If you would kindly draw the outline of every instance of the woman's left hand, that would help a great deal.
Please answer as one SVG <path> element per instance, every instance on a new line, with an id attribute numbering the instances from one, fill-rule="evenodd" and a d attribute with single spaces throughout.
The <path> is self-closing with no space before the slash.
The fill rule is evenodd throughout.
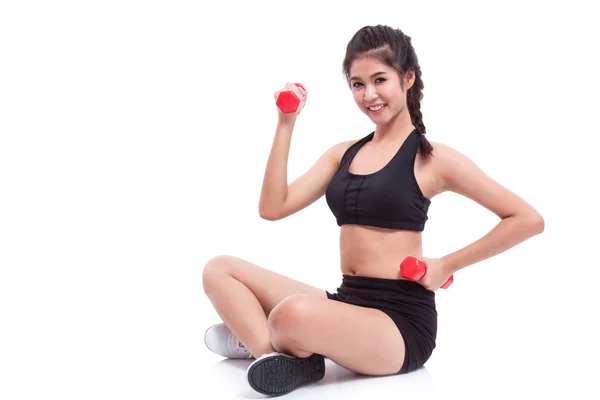
<path id="1" fill-rule="evenodd" d="M 426 268 L 426 273 L 418 282 L 428 290 L 435 291 L 439 289 L 449 279 L 452 274 L 452 272 L 448 270 L 446 266 L 442 260 L 438 258 L 422 258 Z"/>

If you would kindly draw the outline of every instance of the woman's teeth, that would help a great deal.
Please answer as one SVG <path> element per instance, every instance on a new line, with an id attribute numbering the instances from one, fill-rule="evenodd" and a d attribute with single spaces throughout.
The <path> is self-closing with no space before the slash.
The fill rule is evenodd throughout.
<path id="1" fill-rule="evenodd" d="M 374 107 L 367 107 L 372 111 L 377 111 L 381 109 L 386 105 L 384 104 L 379 105 Z"/>

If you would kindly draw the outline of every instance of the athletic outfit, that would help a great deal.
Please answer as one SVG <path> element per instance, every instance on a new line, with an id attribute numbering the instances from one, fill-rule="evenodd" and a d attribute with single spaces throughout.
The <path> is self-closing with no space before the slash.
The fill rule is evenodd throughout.
<path id="1" fill-rule="evenodd" d="M 415 130 L 410 133 L 391 160 L 379 171 L 365 175 L 352 174 L 349 170 L 349 166 L 359 150 L 368 142 L 373 139 L 374 132 L 359 140 L 347 149 L 342 158 L 338 169 L 334 175 L 326 190 L 326 198 L 328 206 L 334 215 L 339 226 L 346 224 L 354 224 L 396 229 L 423 231 L 427 217 L 430 200 L 424 197 L 417 183 L 414 173 L 414 164 L 420 142 L 420 136 Z"/>
<path id="2" fill-rule="evenodd" d="M 374 132 L 359 140 L 347 149 L 343 156 L 339 167 L 326 190 L 327 203 L 335 217 L 338 225 L 353 224 L 404 230 L 423 231 L 427 217 L 430 200 L 424 197 L 417 183 L 414 173 L 414 164 L 421 139 L 417 131 L 413 129 L 389 163 L 377 172 L 364 175 L 353 174 L 349 170 L 350 164 L 362 146 L 373 139 Z M 399 279 L 386 279 L 348 275 L 344 275 L 336 293 L 327 292 L 327 297 L 332 300 L 381 310 L 393 320 L 404 338 L 406 350 L 404 364 L 398 373 L 410 372 L 420 368 L 428 359 L 434 350 L 437 331 L 437 314 L 435 302 L 435 293 L 426 289 L 420 283 Z"/>
<path id="3" fill-rule="evenodd" d="M 424 231 L 430 200 L 425 198 L 418 185 L 414 173 L 414 164 L 421 139 L 417 131 L 413 130 L 402 144 L 392 159 L 380 170 L 371 174 L 359 175 L 350 172 L 349 167 L 360 148 L 375 137 L 373 132 L 359 140 L 347 149 L 342 158 L 338 169 L 332 178 L 326 190 L 326 201 L 336 219 L 338 225 L 353 224 L 403 230 Z M 329 299 L 359 306 L 379 309 L 391 318 L 403 336 L 406 348 L 404 363 L 398 373 L 406 373 L 420 368 L 428 359 L 434 350 L 437 331 L 437 314 L 435 302 L 435 293 L 424 288 L 421 284 L 409 280 L 353 276 L 344 274 L 340 285 L 335 293 L 326 292 Z M 300 358 L 277 352 L 262 355 L 248 367 L 247 376 L 250 386 L 258 392 L 269 395 L 282 395 L 294 390 L 297 386 L 322 379 L 325 373 L 324 357 L 318 353 L 306 358 Z M 208 347 L 219 354 L 237 358 L 252 357 L 227 328 L 218 323 L 204 337 Z"/>

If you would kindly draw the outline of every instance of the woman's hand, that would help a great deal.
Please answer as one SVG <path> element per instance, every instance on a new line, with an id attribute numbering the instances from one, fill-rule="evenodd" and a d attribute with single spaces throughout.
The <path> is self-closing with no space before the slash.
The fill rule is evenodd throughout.
<path id="1" fill-rule="evenodd" d="M 277 107 L 278 112 L 280 119 L 295 119 L 299 114 L 305 106 L 307 95 L 307 91 L 302 87 L 298 86 L 294 83 L 287 83 L 282 89 L 275 91 L 274 96 L 276 102 L 279 95 L 282 91 L 290 91 L 294 92 L 300 101 L 300 102 L 296 111 L 292 113 L 284 113 Z"/>
<path id="2" fill-rule="evenodd" d="M 435 291 L 439 289 L 449 279 L 452 274 L 452 271 L 449 271 L 444 263 L 441 259 L 435 258 L 422 258 L 426 268 L 426 273 L 418 282 L 428 290 Z"/>

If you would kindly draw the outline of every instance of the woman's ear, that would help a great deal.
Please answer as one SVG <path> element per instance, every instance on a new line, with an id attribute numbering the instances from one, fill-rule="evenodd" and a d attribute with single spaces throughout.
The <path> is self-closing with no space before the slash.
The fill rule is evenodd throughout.
<path id="1" fill-rule="evenodd" d="M 404 82 L 406 90 L 410 89 L 413 85 L 415 80 L 415 75 L 414 70 L 410 70 L 406 72 L 404 76 Z"/>

